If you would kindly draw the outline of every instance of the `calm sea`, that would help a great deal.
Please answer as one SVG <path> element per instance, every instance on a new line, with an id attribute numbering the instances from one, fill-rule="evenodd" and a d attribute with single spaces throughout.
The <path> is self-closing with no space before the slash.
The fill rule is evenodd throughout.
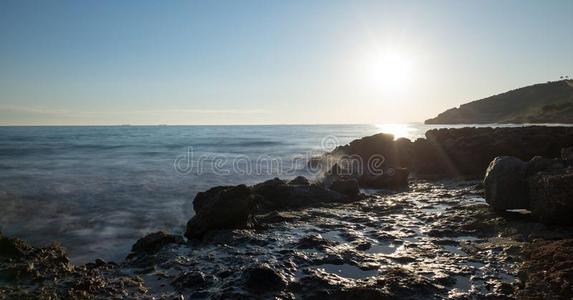
<path id="1" fill-rule="evenodd" d="M 183 232 L 185 223 L 193 214 L 192 201 L 196 193 L 213 186 L 255 182 L 274 177 L 292 177 L 299 174 L 313 177 L 303 160 L 331 149 L 338 144 L 345 144 L 354 139 L 380 132 L 389 132 L 402 137 L 421 138 L 426 130 L 438 127 L 419 124 L 396 124 L 389 125 L 197 126 L 122 126 L 40 127 L 0 127 L 0 230 L 6 235 L 14 235 L 37 245 L 44 245 L 56 240 L 66 248 L 74 262 L 81 263 L 100 258 L 108 260 L 120 260 L 127 254 L 132 244 L 141 236 L 160 229 L 172 232 Z"/>

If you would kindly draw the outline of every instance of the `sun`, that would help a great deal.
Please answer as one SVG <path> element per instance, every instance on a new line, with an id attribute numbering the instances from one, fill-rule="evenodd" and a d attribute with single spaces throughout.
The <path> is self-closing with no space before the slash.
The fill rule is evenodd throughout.
<path id="1" fill-rule="evenodd" d="M 372 87 L 387 92 L 398 92 L 406 90 L 409 86 L 412 80 L 414 69 L 413 59 L 404 53 L 398 52 L 385 52 L 373 56 L 365 60 L 363 65 L 365 66 L 365 81 Z"/>

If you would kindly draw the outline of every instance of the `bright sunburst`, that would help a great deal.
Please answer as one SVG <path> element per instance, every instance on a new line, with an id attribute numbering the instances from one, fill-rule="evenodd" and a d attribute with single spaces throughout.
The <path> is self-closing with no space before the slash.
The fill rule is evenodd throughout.
<path id="1" fill-rule="evenodd" d="M 412 58 L 401 52 L 387 52 L 375 55 L 365 61 L 366 72 L 365 70 L 366 81 L 373 87 L 381 89 L 386 92 L 399 92 L 407 89 L 412 79 L 414 70 Z"/>

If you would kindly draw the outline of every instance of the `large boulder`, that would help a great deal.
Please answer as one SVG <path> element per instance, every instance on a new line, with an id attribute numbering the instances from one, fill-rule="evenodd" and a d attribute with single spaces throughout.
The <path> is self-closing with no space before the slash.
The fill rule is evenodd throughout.
<path id="1" fill-rule="evenodd" d="M 188 238 L 201 238 L 208 230 L 226 229 L 249 228 L 253 227 L 255 223 L 254 215 L 258 200 L 258 197 L 254 194 L 250 188 L 244 185 L 236 186 L 223 186 L 212 188 L 205 192 L 198 193 L 193 202 L 195 212 L 195 216 L 188 222 L 185 236 Z"/>
<path id="2" fill-rule="evenodd" d="M 573 174 L 570 169 L 569 172 L 564 172 L 540 173 L 529 179 L 531 202 L 531 210 L 533 215 L 538 218 L 541 222 L 548 223 L 566 225 L 573 225 Z"/>
<path id="3" fill-rule="evenodd" d="M 139 254 L 141 253 L 150 254 L 158 252 L 163 246 L 170 244 L 183 244 L 184 240 L 182 236 L 168 234 L 162 231 L 151 233 L 138 240 L 132 247 L 132 254 Z"/>
<path id="4" fill-rule="evenodd" d="M 255 194 L 262 196 L 259 207 L 264 210 L 275 210 L 294 209 L 321 204 L 329 203 L 346 202 L 352 200 L 344 194 L 329 190 L 319 185 L 294 185 L 288 184 L 282 180 L 275 178 L 256 185 L 252 188 Z"/>
<path id="5" fill-rule="evenodd" d="M 503 157 L 496 157 L 490 164 L 486 171 L 486 175 L 484 179 L 486 202 L 496 210 L 515 209 L 525 209 L 529 208 L 529 196 L 527 182 L 525 178 L 527 170 L 527 163 L 515 157 L 501 156 Z"/>

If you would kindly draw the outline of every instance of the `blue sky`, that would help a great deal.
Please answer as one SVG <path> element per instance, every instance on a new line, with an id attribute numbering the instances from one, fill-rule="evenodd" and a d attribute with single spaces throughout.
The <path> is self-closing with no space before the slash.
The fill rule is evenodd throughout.
<path id="1" fill-rule="evenodd" d="M 458 104 L 526 85 L 558 79 L 560 75 L 573 76 L 573 1 L 218 1 L 20 1 L 2 0 L 0 4 L 0 124 L 251 124 L 384 123 L 421 121 Z M 389 66 L 383 57 L 401 57 Z M 400 80 L 394 80 L 397 73 L 404 74 Z"/>

